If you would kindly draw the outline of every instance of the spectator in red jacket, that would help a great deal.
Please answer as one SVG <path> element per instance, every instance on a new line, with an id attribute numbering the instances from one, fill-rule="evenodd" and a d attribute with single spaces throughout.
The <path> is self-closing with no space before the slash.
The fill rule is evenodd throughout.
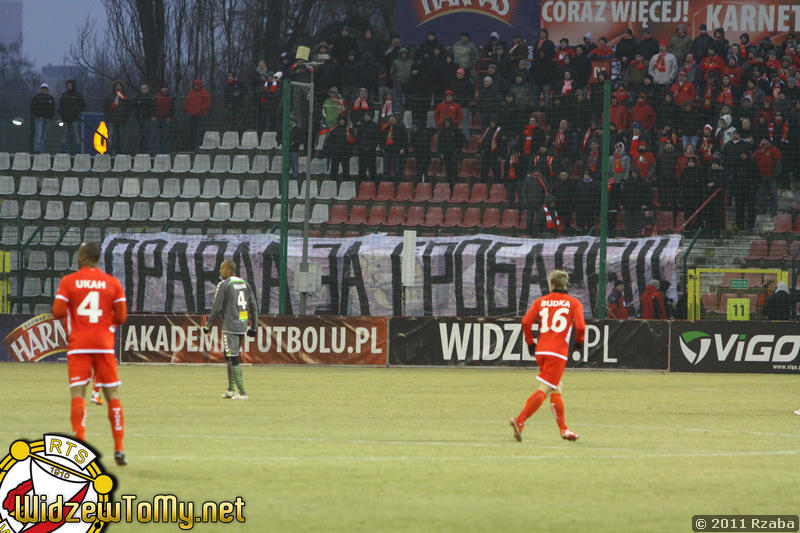
<path id="1" fill-rule="evenodd" d="M 708 79 L 710 72 L 714 72 L 721 73 L 721 72 L 725 66 L 725 62 L 721 57 L 717 55 L 713 48 L 709 48 L 708 54 L 701 63 L 701 69 L 706 80 Z"/>
<path id="2" fill-rule="evenodd" d="M 629 123 L 628 112 L 625 106 L 619 103 L 616 95 L 612 94 L 611 99 L 610 112 L 609 121 L 615 125 L 617 130 L 621 131 L 626 129 Z"/>
<path id="3" fill-rule="evenodd" d="M 632 154 L 632 164 L 634 168 L 638 169 L 641 177 L 647 181 L 653 181 L 655 178 L 655 156 L 648 149 L 648 144 L 644 141 L 639 141 L 636 154 Z"/>
<path id="4" fill-rule="evenodd" d="M 772 144 L 767 138 L 761 140 L 759 148 L 754 152 L 753 156 L 760 172 L 760 179 L 757 180 L 758 184 L 759 214 L 767 214 L 767 207 L 770 215 L 774 217 L 777 213 L 777 180 L 782 170 L 782 156 L 781 151 Z"/>
<path id="5" fill-rule="evenodd" d="M 678 73 L 677 81 L 670 87 L 670 93 L 672 94 L 673 100 L 681 108 L 686 101 L 692 101 L 697 97 L 696 89 L 693 83 L 687 81 L 687 76 L 686 72 L 682 71 Z"/>
<path id="6" fill-rule="evenodd" d="M 445 118 L 450 118 L 452 123 L 455 127 L 459 127 L 463 119 L 463 113 L 460 105 L 454 101 L 454 91 L 450 90 L 446 90 L 444 100 L 436 106 L 434 113 L 434 119 L 437 126 L 439 128 L 443 127 Z"/>
<path id="7" fill-rule="evenodd" d="M 627 304 L 624 298 L 624 283 L 619 280 L 614 284 L 614 289 L 608 297 L 607 302 L 607 317 L 610 319 L 628 319 L 628 313 Z"/>
<path id="8" fill-rule="evenodd" d="M 184 108 L 189 116 L 189 127 L 190 129 L 189 140 L 192 150 L 200 145 L 205 132 L 204 127 L 204 120 L 210 110 L 211 104 L 211 96 L 203 87 L 201 79 L 195 79 L 193 83 L 193 89 L 188 92 L 184 100 Z"/>
<path id="9" fill-rule="evenodd" d="M 655 110 L 647 103 L 647 99 L 645 93 L 639 93 L 636 103 L 631 110 L 629 116 L 630 125 L 638 121 L 641 125 L 642 131 L 648 132 L 655 127 L 656 117 Z"/>
<path id="10" fill-rule="evenodd" d="M 648 285 L 645 291 L 640 297 L 641 313 L 641 318 L 646 320 L 649 319 L 667 319 L 666 311 L 663 296 L 659 290 L 660 286 L 659 280 L 652 280 Z"/>

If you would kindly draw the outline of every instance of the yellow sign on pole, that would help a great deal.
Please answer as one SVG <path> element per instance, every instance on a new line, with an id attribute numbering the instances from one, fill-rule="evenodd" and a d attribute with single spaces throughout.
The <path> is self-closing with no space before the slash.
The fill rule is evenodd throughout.
<path id="1" fill-rule="evenodd" d="M 726 310 L 727 320 L 732 321 L 746 321 L 750 319 L 750 300 L 747 298 L 728 298 L 726 306 Z"/>

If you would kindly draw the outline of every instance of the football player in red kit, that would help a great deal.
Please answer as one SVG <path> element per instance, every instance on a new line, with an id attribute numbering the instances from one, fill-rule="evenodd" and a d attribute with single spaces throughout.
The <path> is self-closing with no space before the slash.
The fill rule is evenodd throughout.
<path id="1" fill-rule="evenodd" d="M 108 415 L 114 440 L 114 457 L 117 465 L 126 465 L 123 449 L 124 424 L 122 407 L 118 394 L 119 382 L 115 353 L 115 327 L 127 320 L 126 300 L 121 283 L 115 278 L 99 269 L 100 245 L 93 243 L 82 243 L 78 256 L 79 270 L 62 278 L 52 308 L 53 317 L 65 319 L 68 338 L 67 360 L 71 395 L 71 422 L 76 438 L 85 440 L 85 391 L 94 374 L 95 385 L 102 389 L 108 403 Z"/>
<path id="2" fill-rule="evenodd" d="M 552 272 L 549 278 L 551 293 L 537 299 L 522 319 L 522 330 L 530 351 L 535 354 L 539 372 L 537 378 L 540 382 L 539 388 L 530 396 L 521 412 L 509 421 L 516 440 L 521 441 L 525 422 L 541 405 L 548 396 L 562 439 L 573 441 L 578 439 L 578 435 L 570 430 L 565 423 L 564 407 L 561 395 L 561 379 L 568 359 L 570 338 L 574 325 L 576 348 L 584 343 L 585 327 L 582 305 L 579 300 L 567 294 L 568 284 L 568 276 L 564 271 L 557 270 Z M 538 342 L 533 339 L 532 324 L 538 324 Z"/>

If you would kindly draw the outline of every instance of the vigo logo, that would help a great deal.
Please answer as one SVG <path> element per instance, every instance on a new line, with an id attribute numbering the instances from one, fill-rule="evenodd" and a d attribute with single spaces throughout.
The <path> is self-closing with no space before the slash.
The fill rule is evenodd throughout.
<path id="1" fill-rule="evenodd" d="M 711 345 L 711 340 L 708 334 L 698 331 L 692 331 L 681 334 L 680 339 L 680 346 L 683 354 L 689 362 L 694 365 L 698 364 L 706 355 Z M 687 345 L 700 338 L 699 351 L 695 352 Z"/>

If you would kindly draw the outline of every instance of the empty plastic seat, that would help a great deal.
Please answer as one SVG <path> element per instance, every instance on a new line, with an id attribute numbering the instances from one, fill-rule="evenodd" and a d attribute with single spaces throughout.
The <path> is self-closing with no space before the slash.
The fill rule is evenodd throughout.
<path id="1" fill-rule="evenodd" d="M 0 171 L 10 170 L 11 166 L 11 158 L 9 152 L 0 152 Z"/>
<path id="2" fill-rule="evenodd" d="M 180 198 L 189 199 L 194 199 L 199 197 L 201 193 L 201 187 L 199 179 L 195 178 L 188 178 L 184 180 L 182 190 L 179 196 Z"/>
<path id="3" fill-rule="evenodd" d="M 502 218 L 498 227 L 504 229 L 509 229 L 516 228 L 519 223 L 519 213 L 517 209 L 505 209 L 502 214 Z"/>
<path id="4" fill-rule="evenodd" d="M 420 225 L 426 228 L 432 228 L 441 226 L 443 222 L 443 209 L 437 206 L 428 208 L 425 215 L 425 219 Z"/>
<path id="5" fill-rule="evenodd" d="M 45 177 L 42 181 L 41 188 L 39 194 L 41 196 L 58 196 L 60 193 L 60 187 L 59 178 Z"/>
<path id="6" fill-rule="evenodd" d="M 151 171 L 151 159 L 149 154 L 140 153 L 135 155 L 133 159 L 132 171 L 139 174 L 146 173 Z"/>
<path id="7" fill-rule="evenodd" d="M 312 162 L 310 171 L 311 171 L 312 176 L 318 175 L 326 173 L 327 169 L 327 161 L 323 159 L 315 157 L 316 158 L 312 158 Z"/>
<path id="8" fill-rule="evenodd" d="M 746 259 L 752 261 L 756 261 L 764 259 L 767 255 L 767 241 L 762 239 L 756 239 L 751 242 L 748 257 L 747 255 Z"/>
<path id="9" fill-rule="evenodd" d="M 120 197 L 125 198 L 138 198 L 141 194 L 141 190 L 139 180 L 138 178 L 129 178 L 131 177 L 123 179 L 121 187 Z"/>
<path id="10" fill-rule="evenodd" d="M 228 222 L 231 218 L 231 206 L 229 202 L 215 202 L 213 212 L 210 218 L 210 221 L 215 222 Z"/>
<path id="11" fill-rule="evenodd" d="M 309 198 L 316 199 L 318 195 L 318 185 L 315 180 L 311 180 L 310 183 Z M 305 199 L 306 191 L 306 187 L 309 182 L 308 180 L 304 180 L 300 185 L 298 199 Z"/>
<path id="12" fill-rule="evenodd" d="M 162 190 L 160 196 L 162 198 L 171 199 L 179 197 L 181 193 L 181 186 L 179 178 L 168 178 L 163 181 L 162 186 Z"/>
<path id="13" fill-rule="evenodd" d="M 80 183 L 77 177 L 71 176 L 67 176 L 62 179 L 60 184 L 60 188 L 59 195 L 63 197 L 69 198 L 78 196 L 80 193 Z"/>
<path id="14" fill-rule="evenodd" d="M 23 176 L 20 178 L 19 187 L 16 194 L 19 196 L 34 196 L 38 194 L 38 182 L 36 178 L 31 176 Z"/>
<path id="15" fill-rule="evenodd" d="M 379 226 L 385 224 L 386 220 L 386 209 L 385 205 L 381 204 L 375 204 L 370 207 L 367 219 L 365 222 L 365 225 L 372 226 Z"/>
<path id="16" fill-rule="evenodd" d="M 111 156 L 107 154 L 103 154 L 95 156 L 92 169 L 93 172 L 99 172 L 101 173 L 110 172 L 112 165 Z"/>
<path id="17" fill-rule="evenodd" d="M 364 181 L 359 184 L 358 193 L 356 197 L 355 196 L 355 201 L 365 202 L 368 201 L 372 201 L 375 199 L 376 191 L 376 187 L 374 182 L 368 181 Z"/>
<path id="18" fill-rule="evenodd" d="M 373 201 L 385 202 L 394 198 L 395 192 L 395 186 L 393 182 L 383 181 L 378 184 L 378 187 Z"/>
<path id="19" fill-rule="evenodd" d="M 91 171 L 91 166 L 92 162 L 90 154 L 75 154 L 72 164 L 72 171 L 75 173 L 83 174 Z"/>
<path id="20" fill-rule="evenodd" d="M 218 196 L 219 198 L 226 199 L 236 199 L 241 197 L 241 193 L 239 181 L 238 179 L 233 179 L 229 178 L 224 180 L 222 184 L 222 189 Z M 205 186 L 204 188 L 204 195 L 205 193 Z M 208 183 L 209 179 L 205 182 Z"/>
<path id="21" fill-rule="evenodd" d="M 305 218 L 305 206 L 302 204 L 298 204 L 293 207 L 289 220 L 290 223 L 296 224 L 304 222 Z"/>
<path id="22" fill-rule="evenodd" d="M 253 207 L 253 213 L 250 219 L 250 222 L 257 223 L 262 223 L 268 221 L 270 217 L 270 204 L 265 202 L 257 202 Z"/>
<path id="23" fill-rule="evenodd" d="M 161 196 L 161 192 L 160 181 L 158 178 L 147 177 L 143 179 L 141 188 L 140 197 L 150 199 L 157 198 Z M 125 184 L 123 182 L 123 189 L 125 188 Z"/>
<path id="24" fill-rule="evenodd" d="M 230 150 L 237 149 L 239 145 L 239 137 L 237 131 L 225 131 L 222 136 L 219 148 L 223 150 Z"/>
<path id="25" fill-rule="evenodd" d="M 470 229 L 480 227 L 481 223 L 481 215 L 480 208 L 474 207 L 469 207 L 464 210 L 462 223 L 460 223 L 460 227 Z"/>
<path id="26" fill-rule="evenodd" d="M 154 158 L 152 166 L 151 172 L 157 173 L 161 173 L 170 172 L 172 168 L 172 164 L 170 160 L 170 154 L 157 154 Z"/>
<path id="27" fill-rule="evenodd" d="M 449 202 L 454 203 L 466 203 L 469 198 L 469 184 L 465 183 L 456 183 L 453 187 L 452 194 Z"/>
<path id="28" fill-rule="evenodd" d="M 100 197 L 107 198 L 118 198 L 121 193 L 120 183 L 118 179 L 113 177 L 109 177 L 102 180 L 102 187 L 100 193 Z"/>
<path id="29" fill-rule="evenodd" d="M 340 201 L 348 201 L 354 199 L 356 196 L 356 186 L 355 182 L 351 181 L 345 181 L 340 184 L 339 188 L 339 192 L 335 198 L 335 200 Z"/>
<path id="30" fill-rule="evenodd" d="M 202 174 L 209 173 L 211 169 L 210 158 L 209 154 L 197 154 L 195 156 L 193 165 L 191 169 L 191 173 L 196 174 Z"/>
<path id="31" fill-rule="evenodd" d="M 82 242 L 80 228 L 72 226 L 65 233 L 62 239 L 61 244 L 64 246 L 77 246 Z M 73 255 L 75 267 L 72 266 L 72 262 L 71 260 L 69 269 L 74 270 L 77 265 L 77 256 Z"/>
<path id="32" fill-rule="evenodd" d="M 277 204 L 271 208 L 271 212 L 267 220 L 274 223 L 277 223 L 281 221 L 282 212 L 282 208 L 281 204 Z"/>
<path id="33" fill-rule="evenodd" d="M 201 150 L 214 150 L 220 148 L 220 133 L 217 131 L 206 131 L 204 134 L 203 141 L 200 147 Z"/>
<path id="34" fill-rule="evenodd" d="M 88 211 L 87 204 L 82 201 L 71 201 L 69 211 L 67 215 L 67 220 L 71 222 L 81 222 L 86 220 L 88 216 Z"/>
<path id="35" fill-rule="evenodd" d="M 18 172 L 25 172 L 31 170 L 31 158 L 29 153 L 25 152 L 18 152 L 14 154 L 13 163 L 11 170 Z"/>
<path id="36" fill-rule="evenodd" d="M 281 197 L 280 188 L 280 182 L 276 180 L 266 180 L 263 184 L 261 193 L 259 197 L 261 199 L 268 200 L 272 200 L 277 199 Z"/>
<path id="37" fill-rule="evenodd" d="M 25 262 L 25 269 L 33 271 L 42 271 L 48 269 L 48 255 L 46 251 L 40 250 L 33 250 L 28 253 L 28 256 Z"/>
<path id="38" fill-rule="evenodd" d="M 45 209 L 44 220 L 51 221 L 60 221 L 64 219 L 64 205 L 62 201 L 58 200 L 48 200 Z"/>
<path id="39" fill-rule="evenodd" d="M 46 172 L 51 170 L 51 164 L 50 155 L 47 153 L 39 153 L 34 155 L 33 162 L 31 168 L 32 171 L 37 172 Z"/>
<path id="40" fill-rule="evenodd" d="M 329 209 L 328 204 L 318 203 L 313 206 L 309 220 L 309 224 L 319 224 L 323 223 L 327 221 L 329 217 Z"/>
<path id="41" fill-rule="evenodd" d="M 411 201 L 416 203 L 427 202 L 431 200 L 433 195 L 432 190 L 432 184 L 428 182 L 417 184 L 415 192 L 413 197 Z"/>
<path id="42" fill-rule="evenodd" d="M 409 182 L 402 182 L 398 184 L 397 189 L 393 198 L 392 199 L 393 202 L 410 202 L 414 195 L 414 188 L 413 183 Z"/>
<path id="43" fill-rule="evenodd" d="M 23 283 L 22 296 L 29 297 L 38 296 L 42 294 L 42 282 L 40 278 L 26 278 Z"/>
<path id="44" fill-rule="evenodd" d="M 209 178 L 204 181 L 203 185 L 202 192 L 199 197 L 206 199 L 218 199 L 221 195 L 221 189 L 219 180 L 216 178 Z"/>
<path id="45" fill-rule="evenodd" d="M 233 206 L 231 217 L 231 221 L 239 223 L 248 221 L 251 217 L 250 210 L 250 204 L 247 202 L 236 202 Z"/>
<path id="46" fill-rule="evenodd" d="M 320 184 L 318 193 L 316 196 L 317 200 L 324 201 L 328 201 L 332 200 L 336 197 L 337 191 L 337 185 L 336 181 L 332 180 L 325 180 Z"/>
<path id="47" fill-rule="evenodd" d="M 261 141 L 258 148 L 261 150 L 272 150 L 277 148 L 277 132 L 264 132 L 261 137 Z"/>
<path id="48" fill-rule="evenodd" d="M 150 212 L 150 203 L 142 201 L 136 201 L 131 208 L 130 221 L 135 222 L 145 222 L 149 220 L 151 215 Z"/>
<path id="49" fill-rule="evenodd" d="M 400 205 L 392 205 L 390 208 L 386 219 L 385 226 L 400 226 L 404 223 L 406 216 L 406 211 L 404 206 Z"/>
<path id="50" fill-rule="evenodd" d="M 442 227 L 453 228 L 461 225 L 462 221 L 462 213 L 461 208 L 457 207 L 450 207 L 446 210 L 444 218 L 441 224 Z"/>
<path id="51" fill-rule="evenodd" d="M 174 159 L 170 172 L 173 173 L 185 174 L 190 172 L 192 168 L 191 163 L 191 156 L 188 154 L 177 154 Z"/>
<path id="52" fill-rule="evenodd" d="M 358 226 L 362 225 L 366 222 L 367 218 L 367 211 L 366 206 L 362 205 L 353 205 L 350 210 L 350 214 L 346 223 L 346 225 L 351 226 Z"/>
<path id="53" fill-rule="evenodd" d="M 2 228 L 2 232 L 0 232 L 0 246 L 15 246 L 19 244 L 19 233 L 17 227 L 13 225 L 5 224 Z M 16 265 L 12 265 L 12 267 L 16 268 Z"/>
<path id="54" fill-rule="evenodd" d="M 259 141 L 257 132 L 253 130 L 248 130 L 243 132 L 240 143 L 238 147 L 241 150 L 253 150 L 257 148 Z"/>
<path id="55" fill-rule="evenodd" d="M 275 155 L 272 159 L 269 169 L 269 174 L 282 174 L 282 155 Z M 251 171 L 252 173 L 252 168 Z"/>
<path id="56" fill-rule="evenodd" d="M 12 176 L 8 175 L 2 175 L 0 178 L 0 197 L 10 196 L 14 195 L 15 191 L 14 180 Z"/>
<path id="57" fill-rule="evenodd" d="M 240 194 L 240 198 L 245 199 L 253 199 L 259 196 L 260 190 L 260 186 L 258 180 L 254 179 L 246 179 L 242 185 L 242 189 Z"/>
<path id="58" fill-rule="evenodd" d="M 93 226 L 85 228 L 83 238 L 84 242 L 98 242 L 102 241 L 102 235 L 103 231 L 101 227 L 97 226 Z"/>
<path id="59" fill-rule="evenodd" d="M 269 173 L 270 168 L 270 164 L 268 156 L 264 154 L 258 154 L 254 156 L 254 157 L 248 173 L 253 174 L 261 175 Z"/>
<path id="60" fill-rule="evenodd" d="M 346 205 L 337 204 L 332 206 L 330 210 L 330 214 L 329 218 L 327 222 L 330 225 L 337 225 L 345 223 L 348 217 L 348 209 Z"/>
<path id="61" fill-rule="evenodd" d="M 174 204 L 171 216 L 170 217 L 170 222 L 177 223 L 183 223 L 189 220 L 189 218 L 191 215 L 191 209 L 189 203 L 184 201 L 179 201 Z"/>
<path id="62" fill-rule="evenodd" d="M 488 197 L 486 201 L 488 203 L 501 203 L 506 202 L 507 198 L 507 191 L 505 185 L 496 183 L 491 186 Z"/>
<path id="63" fill-rule="evenodd" d="M 128 202 L 120 202 L 114 202 L 112 207 L 111 214 L 109 218 L 111 221 L 118 222 L 125 222 L 129 220 L 131 216 L 130 205 Z"/>
<path id="64" fill-rule="evenodd" d="M 14 219 L 18 217 L 19 213 L 19 205 L 17 200 L 11 199 L 5 199 L 0 202 L 0 219 Z"/>
<path id="65" fill-rule="evenodd" d="M 89 198 L 94 198 L 99 196 L 101 190 L 99 178 L 95 177 L 84 177 L 82 183 L 80 197 Z"/>
<path id="66" fill-rule="evenodd" d="M 500 222 L 500 213 L 498 208 L 488 208 L 484 210 L 482 222 L 482 227 L 486 229 L 495 228 L 499 226 Z"/>
<path id="67" fill-rule="evenodd" d="M 450 201 L 450 185 L 447 183 L 437 183 L 433 190 L 433 194 L 429 202 L 434 203 L 442 203 Z"/>
<path id="68" fill-rule="evenodd" d="M 405 227 L 415 227 L 420 226 L 424 221 L 425 214 L 423 206 L 410 206 L 407 213 L 406 218 L 402 225 Z"/>
<path id="69" fill-rule="evenodd" d="M 778 261 L 783 260 L 787 254 L 788 250 L 788 246 L 786 241 L 782 240 L 776 240 L 771 243 L 769 249 L 769 253 L 766 257 L 767 260 Z"/>
<path id="70" fill-rule="evenodd" d="M 480 172 L 477 163 L 477 159 L 473 158 L 466 158 L 462 160 L 461 165 L 459 171 L 459 177 L 463 179 L 476 178 L 480 177 Z"/>
<path id="71" fill-rule="evenodd" d="M 483 203 L 488 201 L 488 187 L 486 183 L 476 183 L 472 185 L 469 197 L 467 200 L 468 203 Z"/>
<path id="72" fill-rule="evenodd" d="M 23 205 L 21 216 L 21 219 L 26 220 L 39 220 L 41 217 L 41 206 L 39 200 L 26 200 Z"/>
<path id="73" fill-rule="evenodd" d="M 298 181 L 294 180 L 290 180 L 288 183 L 288 197 L 291 201 L 291 199 L 296 199 L 300 198 L 300 191 Z"/>
<path id="74" fill-rule="evenodd" d="M 51 170 L 55 172 L 67 172 L 71 170 L 72 166 L 69 154 L 56 153 L 53 158 Z"/>
<path id="75" fill-rule="evenodd" d="M 354 177 L 358 176 L 358 157 L 354 156 L 352 156 L 349 163 L 350 177 Z M 377 164 L 376 166 L 376 171 L 377 169 Z"/>
<path id="76" fill-rule="evenodd" d="M 226 154 L 222 154 L 215 156 L 213 168 L 211 169 L 211 173 L 215 173 L 217 174 L 230 172 L 231 168 L 231 163 L 230 156 Z"/>
<path id="77" fill-rule="evenodd" d="M 123 173 L 130 172 L 132 168 L 132 160 L 130 154 L 119 154 L 113 157 L 113 162 L 112 173 Z"/>
<path id="78" fill-rule="evenodd" d="M 164 201 L 158 201 L 153 204 L 152 211 L 150 215 L 150 222 L 164 222 L 170 219 L 170 207 L 168 202 Z"/>
<path id="79" fill-rule="evenodd" d="M 781 213 L 775 216 L 773 233 L 789 233 L 792 229 L 792 219 L 791 214 L 785 213 Z"/>
<path id="80" fill-rule="evenodd" d="M 93 222 L 104 222 L 108 220 L 110 216 L 110 207 L 108 201 L 96 201 L 93 206 L 91 216 L 90 214 L 89 220 Z"/>
<path id="81" fill-rule="evenodd" d="M 232 174 L 243 174 L 248 173 L 250 169 L 249 158 L 247 155 L 242 154 L 238 154 L 234 156 L 229 172 Z"/>

